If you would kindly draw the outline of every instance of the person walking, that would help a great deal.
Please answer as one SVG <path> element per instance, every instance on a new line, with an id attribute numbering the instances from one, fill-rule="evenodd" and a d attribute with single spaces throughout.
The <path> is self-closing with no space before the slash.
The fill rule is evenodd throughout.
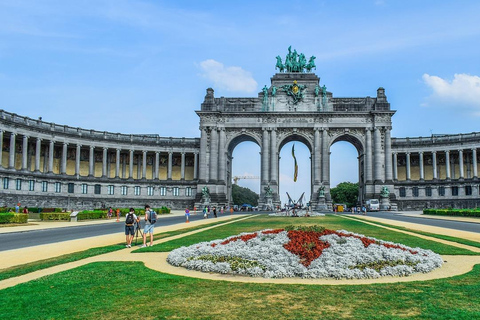
<path id="1" fill-rule="evenodd" d="M 110 208 L 107 210 L 107 219 L 111 219 L 113 214 L 113 211 L 112 207 L 108 207 Z"/>
<path id="2" fill-rule="evenodd" d="M 127 248 L 131 248 L 131 244 L 134 236 L 135 231 L 134 224 L 139 221 L 138 217 L 136 216 L 133 208 L 130 208 L 129 211 L 126 216 L 125 225 L 126 246 Z"/>
<path id="3" fill-rule="evenodd" d="M 188 208 L 188 206 L 185 210 L 185 213 L 186 223 L 189 223 L 190 212 Z"/>
<path id="4" fill-rule="evenodd" d="M 213 214 L 216 219 L 217 217 L 217 210 L 215 205 L 213 208 Z"/>
<path id="5" fill-rule="evenodd" d="M 117 208 L 116 210 L 116 214 L 117 218 L 116 222 L 120 222 L 120 209 Z"/>
<path id="6" fill-rule="evenodd" d="M 153 246 L 153 240 L 154 226 L 156 222 L 157 216 L 156 217 L 156 212 L 152 210 L 151 209 L 149 205 L 145 205 L 145 226 L 143 236 L 143 245 L 140 247 L 146 247 L 146 242 L 147 234 L 150 234 L 150 242 L 149 246 Z"/>

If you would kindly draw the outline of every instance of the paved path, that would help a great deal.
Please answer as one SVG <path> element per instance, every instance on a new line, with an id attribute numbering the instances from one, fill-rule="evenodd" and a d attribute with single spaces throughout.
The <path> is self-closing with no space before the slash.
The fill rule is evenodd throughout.
<path id="1" fill-rule="evenodd" d="M 6 288 L 33 280 L 48 275 L 78 267 L 90 263 L 100 261 L 141 261 L 148 267 L 162 272 L 197 278 L 241 282 L 275 283 L 310 284 L 338 285 L 342 284 L 359 285 L 374 283 L 386 283 L 397 282 L 420 281 L 450 277 L 468 272 L 472 269 L 475 264 L 480 264 L 480 256 L 443 256 L 446 263 L 440 268 L 426 274 L 417 274 L 407 277 L 383 277 L 378 279 L 356 280 L 310 279 L 271 279 L 243 277 L 199 272 L 171 266 L 166 262 L 167 253 L 132 253 L 135 248 L 121 250 L 42 270 L 17 277 L 0 281 L 0 289 Z M 399 225 L 428 232 L 446 234 L 457 237 L 463 237 L 480 242 L 480 234 L 436 227 L 424 226 L 408 223 L 394 222 Z M 480 248 L 472 247 L 448 241 L 420 235 L 411 232 L 392 229 L 398 232 L 402 232 L 423 238 L 444 243 L 449 245 L 468 249 L 480 253 Z M 11 253 L 10 259 L 17 261 L 26 254 L 25 249 L 7 251 L 3 253 L 0 268 L 5 268 L 5 260 L 10 260 L 5 254 Z M 212 226 L 180 235 L 159 240 L 155 243 L 168 241 L 216 227 Z M 29 256 L 27 260 L 34 261 L 41 259 L 45 254 L 45 246 L 36 251 L 36 256 Z M 376 224 L 377 221 L 386 222 L 382 219 L 367 216 L 362 218 L 366 223 L 376 225 L 383 228 L 390 229 Z M 199 225 L 212 222 L 212 219 L 199 221 Z M 223 216 L 219 220 L 230 220 L 233 216 Z M 186 225 L 168 227 L 172 230 L 182 228 Z M 69 249 L 71 241 L 69 241 L 65 247 Z M 243 218 L 249 219 L 252 215 Z M 349 219 L 345 214 L 344 218 Z M 235 223 L 232 221 L 225 223 Z M 53 247 L 55 245 L 45 245 Z M 95 245 L 99 244 L 96 240 Z M 95 238 L 90 241 L 99 239 Z"/>

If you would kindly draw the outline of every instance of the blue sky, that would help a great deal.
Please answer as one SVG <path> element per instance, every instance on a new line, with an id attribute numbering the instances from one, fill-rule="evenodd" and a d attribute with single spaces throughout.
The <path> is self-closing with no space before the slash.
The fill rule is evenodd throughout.
<path id="1" fill-rule="evenodd" d="M 480 119 L 480 24 L 478 20 L 480 1 L 304 1 L 128 1 L 122 0 L 100 1 L 42 1 L 0 0 L 0 109 L 69 126 L 128 133 L 157 133 L 163 136 L 186 137 L 199 137 L 198 118 L 194 111 L 199 109 L 207 87 L 214 88 L 216 96 L 252 97 L 257 94 L 275 72 L 275 55 L 284 56 L 289 45 L 308 56 L 316 55 L 316 73 L 335 97 L 354 97 L 375 96 L 377 87 L 383 86 L 393 110 L 398 110 L 393 119 L 392 136 L 399 137 L 480 131 L 477 124 Z M 288 144 L 281 151 L 282 201 L 284 192 L 295 189 L 296 197 L 308 189 L 310 174 L 306 147 L 296 142 L 297 157 L 300 164 L 299 181 L 293 186 Z M 347 180 L 357 182 L 356 150 L 346 143 L 332 146 L 332 184 Z M 234 175 L 259 175 L 259 147 L 245 143 L 235 150 Z M 259 182 L 254 180 L 240 180 L 239 184 L 259 191 Z"/>

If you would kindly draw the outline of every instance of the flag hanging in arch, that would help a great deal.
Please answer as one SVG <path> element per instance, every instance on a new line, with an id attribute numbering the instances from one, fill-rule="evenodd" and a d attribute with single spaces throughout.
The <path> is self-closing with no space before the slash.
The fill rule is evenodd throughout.
<path id="1" fill-rule="evenodd" d="M 294 159 L 294 179 L 293 179 L 295 183 L 297 180 L 298 172 L 298 168 L 297 161 L 295 155 L 294 145 L 293 143 L 292 150 L 292 156 Z"/>

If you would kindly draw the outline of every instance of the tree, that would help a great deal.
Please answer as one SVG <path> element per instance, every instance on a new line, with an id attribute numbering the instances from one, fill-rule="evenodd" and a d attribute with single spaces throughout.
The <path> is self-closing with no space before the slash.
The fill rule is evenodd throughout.
<path id="1" fill-rule="evenodd" d="M 334 203 L 340 203 L 345 204 L 349 207 L 357 205 L 359 188 L 358 183 L 342 182 L 337 185 L 336 187 L 331 189 L 330 192 Z"/>
<path id="2" fill-rule="evenodd" d="M 259 195 L 251 190 L 247 188 L 241 187 L 233 183 L 232 188 L 232 199 L 233 203 L 240 206 L 246 203 L 251 205 L 253 206 L 257 206 L 258 204 Z"/>

